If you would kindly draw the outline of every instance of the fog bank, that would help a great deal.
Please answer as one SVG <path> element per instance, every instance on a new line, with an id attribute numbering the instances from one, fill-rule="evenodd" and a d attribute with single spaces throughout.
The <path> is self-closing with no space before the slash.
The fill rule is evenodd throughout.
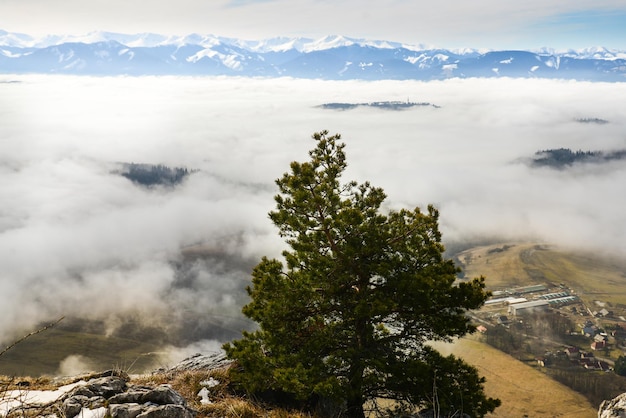
<path id="1" fill-rule="evenodd" d="M 378 82 L 232 78 L 0 76 L 0 201 L 0 341 L 37 323 L 64 315 L 106 321 L 107 331 L 114 334 L 128 316 L 163 329 L 182 344 L 215 344 L 250 326 L 239 316 L 250 269 L 262 255 L 277 256 L 283 246 L 266 214 L 273 208 L 274 180 L 287 170 L 290 160 L 306 160 L 312 133 L 324 129 L 343 136 L 349 165 L 346 180 L 369 181 L 387 191 L 389 208 L 435 205 L 441 210 L 441 229 L 448 244 L 486 240 L 535 240 L 622 256 L 626 255 L 625 161 L 596 164 L 576 164 L 563 170 L 532 167 L 526 162 L 536 151 L 557 148 L 608 151 L 626 149 L 626 83 L 612 84 L 538 80 L 475 79 L 434 82 Z M 176 187 L 140 187 L 114 172 L 119 162 L 157 164 L 196 170 Z M 383 100 L 429 102 L 439 107 L 421 106 L 401 111 L 366 108 L 338 111 L 316 107 L 329 102 L 366 102 Z M 602 118 L 607 124 L 579 123 L 584 118 Z"/>

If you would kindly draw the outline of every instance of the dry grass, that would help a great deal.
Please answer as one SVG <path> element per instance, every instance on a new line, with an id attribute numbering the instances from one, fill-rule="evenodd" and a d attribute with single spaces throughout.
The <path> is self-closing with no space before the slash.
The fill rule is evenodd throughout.
<path id="1" fill-rule="evenodd" d="M 490 417 L 498 418 L 521 417 L 542 417 L 593 418 L 597 417 L 597 411 L 584 396 L 555 381 L 540 371 L 508 355 L 472 338 L 463 338 L 452 344 L 436 344 L 436 348 L 444 354 L 453 354 L 460 357 L 477 368 L 480 374 L 486 378 L 485 390 L 487 395 L 501 399 L 502 405 Z"/>
<path id="2" fill-rule="evenodd" d="M 227 368 L 201 371 L 184 371 L 172 373 L 161 373 L 136 377 L 132 379 L 131 383 L 141 385 L 148 385 L 169 384 L 187 400 L 189 406 L 198 411 L 197 418 L 211 418 L 215 417 L 230 418 L 311 418 L 311 415 L 298 411 L 293 411 L 277 408 L 271 408 L 266 405 L 262 405 L 244 397 L 233 394 L 231 389 Z M 203 382 L 208 381 L 212 378 L 220 384 L 209 389 L 209 398 L 212 403 L 208 404 L 201 404 L 198 394 L 204 386 Z"/>
<path id="3" fill-rule="evenodd" d="M 610 259 L 595 255 L 578 253 L 561 249 L 556 247 L 529 243 L 516 244 L 504 244 L 478 247 L 459 253 L 458 258 L 467 277 L 485 276 L 487 287 L 492 290 L 535 284 L 562 283 L 575 290 L 587 305 L 592 305 L 594 300 L 608 302 L 613 305 L 626 305 L 626 264 L 621 260 Z"/>
<path id="4" fill-rule="evenodd" d="M 541 280 L 533 280 L 525 269 L 525 265 L 520 256 L 520 252 L 532 248 L 532 245 L 515 245 L 507 249 L 500 252 L 492 252 L 497 248 L 505 248 L 508 246 L 503 245 L 501 246 L 486 246 L 473 248 L 462 252 L 457 257 L 462 264 L 462 268 L 467 277 L 477 277 L 482 275 L 486 277 L 486 283 L 489 289 L 498 289 L 519 286 L 534 283 L 541 283 Z"/>
<path id="5" fill-rule="evenodd" d="M 15 390 L 53 390 L 60 386 L 59 382 L 54 381 L 52 378 L 46 376 L 42 377 L 20 377 L 0 375 L 0 392 Z M 1 393 L 0 398 L 1 400 Z"/>
<path id="6" fill-rule="evenodd" d="M 309 418 L 312 416 L 299 411 L 290 411 L 278 408 L 272 409 L 267 409 L 246 399 L 245 398 L 225 398 L 218 402 L 203 406 L 199 408 L 200 416 L 209 417 L 244 418 L 256 418 L 260 417 L 271 418 Z"/>
<path id="7" fill-rule="evenodd" d="M 269 418 L 314 418 L 309 414 L 301 412 L 269 407 L 252 401 L 244 397 L 233 394 L 229 386 L 230 382 L 226 368 L 206 371 L 183 371 L 172 373 L 159 373 L 131 377 L 130 383 L 135 385 L 156 386 L 162 384 L 168 384 L 186 399 L 189 406 L 198 412 L 197 418 L 256 418 L 260 417 Z M 0 400 L 4 399 L 2 395 L 15 390 L 25 393 L 36 390 L 55 390 L 64 385 L 72 382 L 72 380 L 59 381 L 46 377 L 41 378 L 0 376 Z M 198 395 L 199 392 L 211 378 L 219 382 L 219 384 L 209 389 L 211 404 L 202 404 Z M 35 408 L 31 410 L 22 410 L 17 413 L 21 417 L 31 417 L 40 416 L 41 409 Z M 73 380 L 89 379 L 92 375 L 84 375 Z"/>

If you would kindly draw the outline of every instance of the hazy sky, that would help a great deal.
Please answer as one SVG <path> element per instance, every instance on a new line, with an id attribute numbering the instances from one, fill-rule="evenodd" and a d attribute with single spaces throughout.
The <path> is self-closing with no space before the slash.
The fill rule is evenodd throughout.
<path id="1" fill-rule="evenodd" d="M 80 76 L 0 76 L 0 203 L 0 337 L 64 315 L 107 320 L 112 330 L 124 318 L 144 318 L 150 324 L 184 328 L 195 339 L 209 338 L 224 331 L 211 320 L 239 316 L 251 267 L 263 256 L 278 256 L 283 245 L 266 213 L 274 207 L 275 179 L 288 169 L 289 161 L 307 159 L 313 132 L 325 129 L 343 135 L 349 165 L 345 180 L 367 181 L 386 190 L 390 208 L 436 205 L 441 211 L 441 228 L 446 243 L 482 240 L 532 240 L 626 257 L 626 193 L 626 167 L 623 161 L 582 165 L 563 170 L 530 167 L 526 162 L 538 150 L 564 147 L 576 150 L 622 150 L 626 148 L 626 83 L 591 83 L 547 80 L 475 79 L 426 82 L 408 81 L 336 81 L 202 77 L 84 77 Z M 198 170 L 177 188 L 149 190 L 139 187 L 115 173 L 118 161 L 164 164 Z M 408 99 L 436 104 L 399 112 L 368 109 L 333 111 L 315 107 L 321 103 Z M 181 248 L 200 243 L 217 257 L 178 270 Z M 579 123 L 583 118 L 603 118 L 609 124 Z M 234 332 L 242 327 L 241 321 L 221 324 Z"/>
<path id="2" fill-rule="evenodd" d="M 344 35 L 349 37 L 396 41 L 415 45 L 422 44 L 448 48 L 512 48 L 526 49 L 549 47 L 560 49 L 600 46 L 626 50 L 626 2 L 622 0 L 534 0 L 520 1 L 484 0 L 443 0 L 439 1 L 403 0 L 161 0 L 142 1 L 136 0 L 1 0 L 0 5 L 0 29 L 39 36 L 47 34 L 68 34 L 79 35 L 98 30 L 127 33 L 150 32 L 180 35 L 192 33 L 210 34 L 254 40 L 278 36 L 319 38 L 325 35 Z"/>

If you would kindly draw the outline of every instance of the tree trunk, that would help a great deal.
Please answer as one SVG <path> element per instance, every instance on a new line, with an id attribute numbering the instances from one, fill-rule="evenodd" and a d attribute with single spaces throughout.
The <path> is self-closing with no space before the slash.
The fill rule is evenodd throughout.
<path id="1" fill-rule="evenodd" d="M 346 416 L 349 418 L 365 418 L 363 407 L 364 402 L 363 391 L 363 379 L 365 368 L 365 364 L 362 355 L 370 340 L 370 336 L 367 318 L 361 317 L 355 318 L 355 337 L 354 342 L 355 350 L 355 354 L 352 359 L 350 370 L 348 375 L 350 387 L 347 399 L 347 407 Z M 358 283 L 362 290 L 357 296 L 357 301 L 359 296 L 362 298 L 367 290 L 367 281 L 361 279 Z"/>
<path id="2" fill-rule="evenodd" d="M 353 395 L 347 399 L 347 403 L 346 418 L 365 418 L 365 414 L 363 408 L 363 401 L 362 396 L 358 395 L 359 396 Z"/>

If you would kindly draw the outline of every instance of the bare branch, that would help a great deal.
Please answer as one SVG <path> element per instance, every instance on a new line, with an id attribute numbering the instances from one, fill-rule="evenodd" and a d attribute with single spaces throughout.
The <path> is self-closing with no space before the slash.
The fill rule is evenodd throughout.
<path id="1" fill-rule="evenodd" d="M 30 337 L 52 328 L 62 321 L 65 317 L 63 316 L 54 322 L 47 325 L 22 337 L 8 346 L 2 351 L 0 353 L 0 357 L 6 353 L 8 351 L 14 347 Z"/>

